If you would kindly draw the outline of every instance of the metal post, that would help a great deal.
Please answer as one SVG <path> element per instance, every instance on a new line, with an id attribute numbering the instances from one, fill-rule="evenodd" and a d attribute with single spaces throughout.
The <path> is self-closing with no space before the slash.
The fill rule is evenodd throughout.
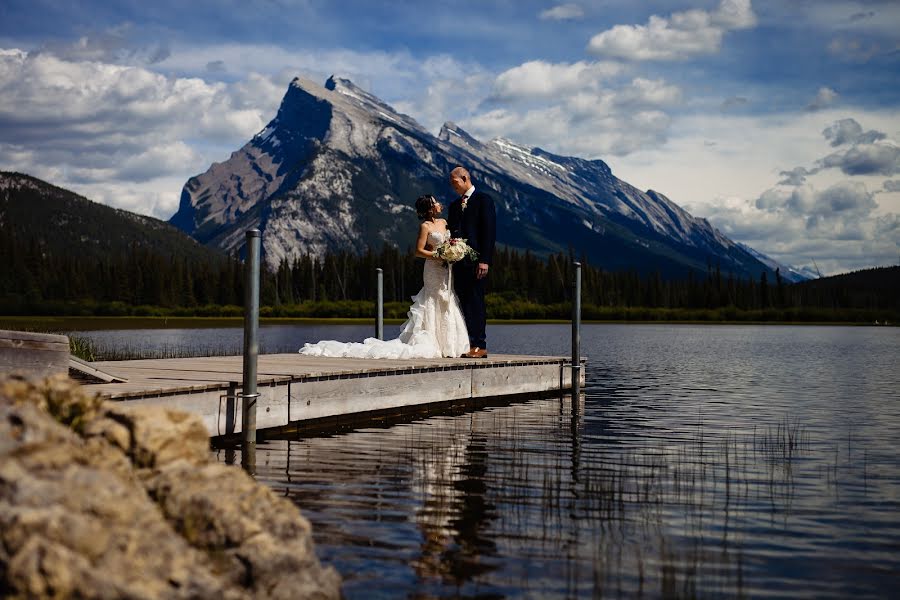
<path id="1" fill-rule="evenodd" d="M 376 338 L 380 340 L 384 340 L 384 333 L 383 310 L 384 305 L 383 298 L 383 268 L 377 268 L 377 290 L 376 313 Z"/>
<path id="2" fill-rule="evenodd" d="M 261 233 L 257 228 L 246 231 L 246 245 L 247 251 L 245 267 L 244 333 L 243 358 L 242 403 L 242 441 L 247 453 L 247 446 L 252 445 L 255 451 L 256 435 L 256 422 L 257 384 L 258 334 L 259 310 L 260 263 L 260 249 Z"/>
<path id="3" fill-rule="evenodd" d="M 580 393 L 580 376 L 581 372 L 580 349 L 581 325 L 581 262 L 574 262 L 574 280 L 572 302 L 572 384 L 572 389 L 573 399 L 577 401 Z"/>

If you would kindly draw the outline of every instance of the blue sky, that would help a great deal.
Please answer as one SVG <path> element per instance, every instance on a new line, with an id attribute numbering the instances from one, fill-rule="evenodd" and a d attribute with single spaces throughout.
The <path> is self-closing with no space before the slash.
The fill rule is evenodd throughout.
<path id="1" fill-rule="evenodd" d="M 559 153 L 606 160 L 617 176 L 642 189 L 656 189 L 696 215 L 707 217 L 728 235 L 791 265 L 808 266 L 814 261 L 826 273 L 899 262 L 900 245 L 900 3 L 893 1 L 728 0 L 551 2 L 517 1 L 372 3 L 360 1 L 274 0 L 263 2 L 61 2 L 6 0 L 0 6 L 0 168 L 25 171 L 108 204 L 163 218 L 172 216 L 185 180 L 235 151 L 272 118 L 290 80 L 297 74 L 322 82 L 333 73 L 348 77 L 436 132 L 444 121 L 453 120 L 479 138 L 503 137 Z"/>

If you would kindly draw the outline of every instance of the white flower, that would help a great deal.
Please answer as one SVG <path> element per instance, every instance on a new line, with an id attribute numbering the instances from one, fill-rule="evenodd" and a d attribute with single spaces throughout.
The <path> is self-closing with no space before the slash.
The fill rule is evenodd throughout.
<path id="1" fill-rule="evenodd" d="M 473 260 L 477 259 L 477 252 L 468 245 L 465 239 L 457 238 L 451 238 L 437 247 L 435 251 L 436 256 L 448 263 L 452 263 L 457 262 L 467 257 Z"/>

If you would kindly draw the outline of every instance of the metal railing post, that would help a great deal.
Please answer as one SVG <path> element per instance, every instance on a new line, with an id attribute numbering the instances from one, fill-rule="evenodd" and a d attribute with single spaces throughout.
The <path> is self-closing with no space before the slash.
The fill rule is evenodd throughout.
<path id="1" fill-rule="evenodd" d="M 580 357 L 581 325 L 581 262 L 574 262 L 574 275 L 572 305 L 572 380 L 572 389 L 573 399 L 578 400 L 580 391 L 581 362 Z"/>
<path id="2" fill-rule="evenodd" d="M 243 352 L 243 373 L 241 398 L 242 412 L 242 441 L 245 447 L 252 444 L 255 451 L 256 435 L 256 408 L 258 396 L 257 389 L 258 336 L 260 275 L 260 252 L 261 232 L 257 228 L 246 231 L 246 247 L 247 251 L 245 267 L 244 327 Z"/>
<path id="3" fill-rule="evenodd" d="M 380 340 L 384 340 L 384 321 L 383 317 L 384 313 L 383 290 L 383 268 L 377 268 L 377 289 L 376 312 L 376 338 Z"/>

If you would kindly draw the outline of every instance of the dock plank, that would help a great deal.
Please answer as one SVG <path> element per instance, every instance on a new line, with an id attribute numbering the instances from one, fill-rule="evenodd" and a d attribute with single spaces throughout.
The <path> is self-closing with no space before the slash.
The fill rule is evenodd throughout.
<path id="1" fill-rule="evenodd" d="M 257 401 L 257 427 L 261 430 L 309 421 L 356 415 L 371 415 L 399 409 L 412 409 L 429 405 L 487 398 L 561 392 L 571 388 L 571 370 L 565 367 L 566 358 L 547 356 L 493 355 L 488 359 L 422 359 L 392 360 L 310 357 L 292 354 L 259 355 L 257 384 L 260 395 Z M 85 384 L 85 388 L 111 400 L 178 407 L 199 414 L 212 437 L 240 432 L 240 398 L 234 397 L 242 381 L 243 357 L 237 356 L 125 361 L 106 361 L 93 364 L 109 373 L 127 379 L 125 383 Z"/>

